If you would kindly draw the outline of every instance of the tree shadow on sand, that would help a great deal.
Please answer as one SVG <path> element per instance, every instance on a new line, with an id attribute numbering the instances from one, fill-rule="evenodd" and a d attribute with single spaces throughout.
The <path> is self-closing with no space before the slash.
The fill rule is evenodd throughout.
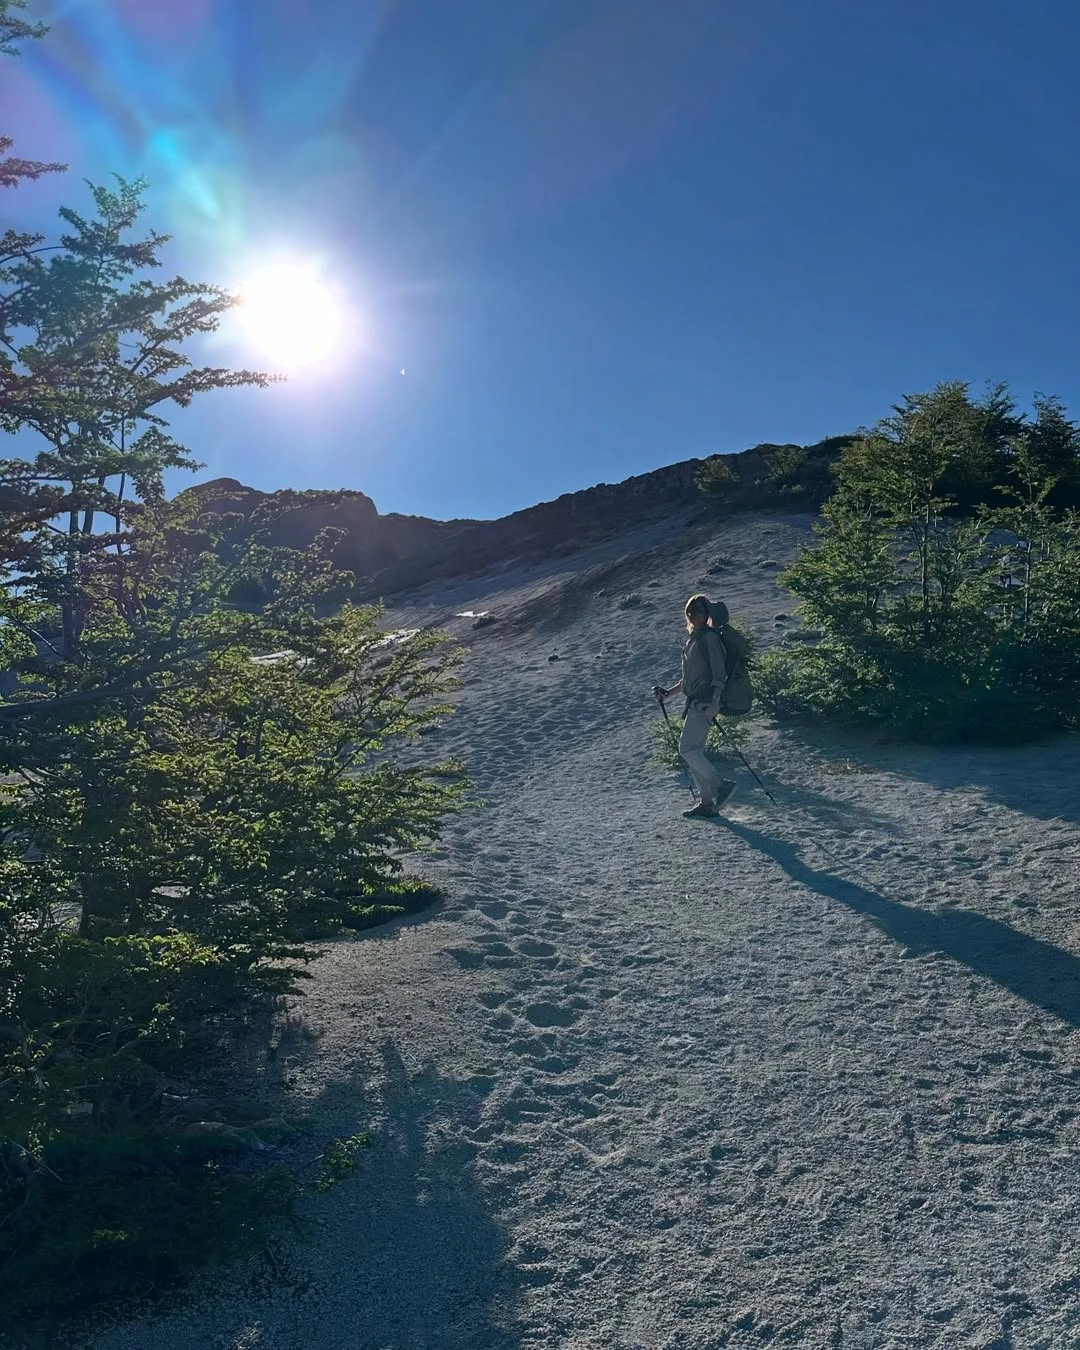
<path id="1" fill-rule="evenodd" d="M 1017 996 L 1080 1028 L 1080 959 L 1058 947 L 1015 930 L 1008 925 L 971 910 L 950 909 L 932 913 L 887 898 L 856 883 L 806 865 L 793 845 L 766 835 L 738 821 L 723 817 L 719 820 L 729 832 L 780 865 L 793 880 L 824 897 L 840 903 L 865 916 L 894 941 L 917 952 L 937 952 L 952 959 Z"/>
<path id="2" fill-rule="evenodd" d="M 1020 814 L 1044 820 L 1057 820 L 1080 824 L 1080 792 L 1076 791 L 1080 770 L 1080 735 L 1065 733 L 1026 745 L 978 748 L 946 747 L 918 755 L 907 748 L 891 748 L 896 771 L 939 790 L 978 789 L 990 800 Z"/>
<path id="3" fill-rule="evenodd" d="M 372 1147 L 361 1155 L 357 1172 L 327 1197 L 326 1229 L 307 1256 L 317 1266 L 319 1283 L 334 1288 L 338 1319 L 346 1311 L 352 1322 L 349 1344 L 357 1350 L 431 1350 L 518 1350 L 521 1337 L 514 1323 L 521 1282 L 507 1254 L 507 1237 L 492 1215 L 473 1170 L 477 1149 L 466 1137 L 494 1080 L 478 1078 L 465 1082 L 441 1076 L 430 1067 L 410 1071 L 390 1041 L 379 1047 L 382 1088 L 377 1104 L 359 1075 L 330 1084 L 312 1108 L 323 1132 L 347 1135 L 365 1127 L 365 1114 L 370 1105 L 380 1112 L 372 1128 Z"/>
<path id="4" fill-rule="evenodd" d="M 1035 818 L 1080 823 L 1080 794 L 1075 787 L 1080 775 L 1080 734 L 1065 732 L 1022 745 L 918 745 L 889 741 L 871 732 L 791 723 L 780 728 L 781 738 L 802 752 L 808 750 L 832 759 L 843 757 L 867 771 L 894 773 L 944 791 L 976 789 L 1003 807 Z"/>

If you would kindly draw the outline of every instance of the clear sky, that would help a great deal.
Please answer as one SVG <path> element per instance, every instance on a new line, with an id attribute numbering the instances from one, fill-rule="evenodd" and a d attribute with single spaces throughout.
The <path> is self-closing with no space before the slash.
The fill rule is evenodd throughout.
<path id="1" fill-rule="evenodd" d="M 52 34 L 0 68 L 0 124 L 26 156 L 67 160 L 71 173 L 5 194 L 7 219 L 49 227 L 59 203 L 86 204 L 82 179 L 143 173 L 151 182 L 149 223 L 175 234 L 167 262 L 195 278 L 232 285 L 257 260 L 284 252 L 323 264 L 345 297 L 356 328 L 336 359 L 270 391 L 211 394 L 174 423 L 211 475 L 230 475 L 260 487 L 358 487 L 381 508 L 438 516 L 490 516 L 692 456 L 742 449 L 761 440 L 806 442 L 875 420 L 898 397 L 948 378 L 1008 380 L 1024 402 L 1035 390 L 1059 394 L 1080 412 L 1080 4 L 1075 0 L 303 0 L 32 0 L 30 15 L 52 23 Z"/>

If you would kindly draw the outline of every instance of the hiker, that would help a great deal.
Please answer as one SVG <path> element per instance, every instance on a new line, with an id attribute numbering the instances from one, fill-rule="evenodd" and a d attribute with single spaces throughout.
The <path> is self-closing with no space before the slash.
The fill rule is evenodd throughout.
<path id="1" fill-rule="evenodd" d="M 718 807 L 733 791 L 735 784 L 721 775 L 706 755 L 705 748 L 709 728 L 720 710 L 727 676 L 725 649 L 719 632 L 730 619 L 726 603 L 711 601 L 701 593 L 687 600 L 685 614 L 688 637 L 683 650 L 681 679 L 668 690 L 658 686 L 653 690 L 660 702 L 679 693 L 685 695 L 684 723 L 678 747 L 698 790 L 700 801 L 683 815 L 689 818 L 710 818 L 719 815 Z"/>

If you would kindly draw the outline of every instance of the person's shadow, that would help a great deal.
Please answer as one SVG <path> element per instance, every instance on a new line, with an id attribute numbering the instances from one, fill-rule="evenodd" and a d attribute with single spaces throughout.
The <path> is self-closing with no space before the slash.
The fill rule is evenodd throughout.
<path id="1" fill-rule="evenodd" d="M 917 952 L 939 952 L 1037 1006 L 1080 1028 L 1080 958 L 1043 940 L 1024 934 L 999 921 L 970 910 L 954 909 L 932 913 L 889 899 L 858 884 L 806 865 L 793 845 L 771 837 L 731 818 L 719 817 L 719 822 L 732 834 L 780 865 L 794 881 L 867 917 L 896 942 Z"/>
<path id="2" fill-rule="evenodd" d="M 477 1148 L 462 1137 L 461 1126 L 476 1121 L 480 1104 L 494 1080 L 470 1084 L 442 1075 L 431 1065 L 408 1069 L 390 1038 L 378 1050 L 383 1084 L 373 1147 L 361 1155 L 356 1175 L 329 1195 L 324 1213 L 339 1240 L 312 1247 L 310 1259 L 318 1260 L 322 1284 L 341 1291 L 321 1322 L 310 1324 L 311 1344 L 321 1344 L 333 1319 L 348 1316 L 351 1324 L 349 1344 L 359 1350 L 433 1350 L 518 1350 L 522 1341 L 516 1313 L 525 1281 L 510 1254 L 509 1235 L 491 1211 L 492 1198 L 473 1175 Z M 374 1107 L 363 1081 L 375 1064 L 366 1062 L 353 1077 L 333 1082 L 311 1107 L 325 1128 L 348 1136 Z"/>

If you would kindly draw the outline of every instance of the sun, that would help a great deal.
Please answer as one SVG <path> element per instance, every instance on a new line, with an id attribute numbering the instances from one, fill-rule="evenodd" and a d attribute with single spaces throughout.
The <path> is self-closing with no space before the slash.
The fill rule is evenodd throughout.
<path id="1" fill-rule="evenodd" d="M 246 341 L 267 361 L 286 372 L 323 363 L 336 353 L 343 339 L 345 314 L 341 301 L 321 275 L 317 265 L 296 260 L 283 260 L 262 266 L 248 276 L 238 289 L 237 315 Z"/>

